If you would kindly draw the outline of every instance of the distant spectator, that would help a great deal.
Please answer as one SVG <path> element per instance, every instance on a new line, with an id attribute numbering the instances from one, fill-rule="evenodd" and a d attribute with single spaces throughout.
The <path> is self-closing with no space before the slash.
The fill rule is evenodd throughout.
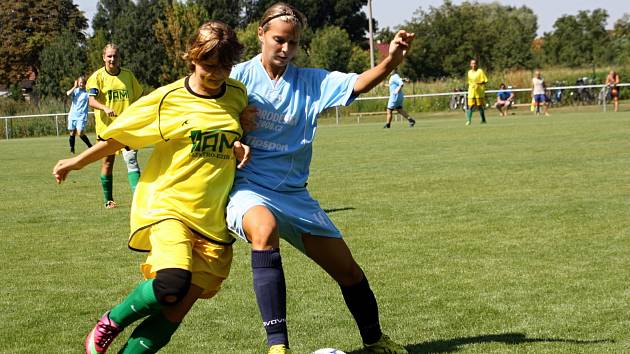
<path id="1" fill-rule="evenodd" d="M 533 101 L 536 115 L 540 115 L 540 108 L 541 104 L 544 105 L 544 115 L 549 116 L 548 110 L 549 106 L 549 100 L 546 94 L 546 85 L 543 78 L 542 78 L 540 70 L 536 70 L 535 75 L 532 80 L 533 87 L 532 92 Z"/>
<path id="2" fill-rule="evenodd" d="M 89 149 L 92 145 L 89 139 L 84 133 L 88 115 L 88 94 L 85 88 L 85 76 L 80 76 L 75 80 L 72 88 L 65 93 L 71 98 L 72 103 L 68 117 L 68 125 L 69 137 L 70 153 L 75 154 L 75 138 L 77 134 L 86 145 Z"/>
<path id="3" fill-rule="evenodd" d="M 611 98 L 613 99 L 614 105 L 614 112 L 618 112 L 619 87 L 617 86 L 620 82 L 620 77 L 618 73 L 613 70 L 611 70 L 608 75 L 606 80 L 606 84 L 610 89 Z"/>
<path id="4" fill-rule="evenodd" d="M 468 107 L 466 112 L 467 118 L 466 125 L 470 125 L 472 120 L 472 115 L 475 108 L 479 110 L 482 124 L 486 123 L 485 113 L 484 109 L 485 103 L 485 85 L 488 80 L 483 70 L 478 68 L 476 60 L 474 59 L 470 61 L 470 69 L 467 74 L 468 88 Z"/>
<path id="5" fill-rule="evenodd" d="M 497 100 L 495 106 L 499 112 L 501 116 L 507 116 L 507 111 L 512 105 L 514 101 L 514 94 L 511 90 L 511 87 L 506 87 L 505 83 L 501 83 L 499 92 L 497 94 Z"/>
<path id="6" fill-rule="evenodd" d="M 416 121 L 412 118 L 409 115 L 403 108 L 404 95 L 402 89 L 404 85 L 404 80 L 400 77 L 396 71 L 394 71 L 391 76 L 389 82 L 389 89 L 390 95 L 389 100 L 387 106 L 387 114 L 386 123 L 384 128 L 390 128 L 393 114 L 394 109 L 408 120 L 409 127 L 414 127 Z"/>

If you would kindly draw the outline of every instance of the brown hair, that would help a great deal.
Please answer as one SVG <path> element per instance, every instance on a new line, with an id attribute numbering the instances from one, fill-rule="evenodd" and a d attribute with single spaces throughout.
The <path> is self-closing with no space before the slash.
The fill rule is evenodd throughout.
<path id="1" fill-rule="evenodd" d="M 282 2 L 278 2 L 268 8 L 265 12 L 260 22 L 259 27 L 262 27 L 265 32 L 269 29 L 269 22 L 274 19 L 279 18 L 283 21 L 292 23 L 297 26 L 300 31 L 307 25 L 307 21 L 305 16 L 298 10 L 294 7 L 288 4 Z"/>
<path id="2" fill-rule="evenodd" d="M 244 47 L 238 40 L 235 32 L 227 25 L 220 21 L 212 20 L 200 26 L 190 40 L 183 58 L 187 63 L 189 70 L 194 71 L 195 66 L 192 61 L 199 63 L 209 59 L 216 55 L 220 66 L 231 68 L 235 64 L 239 62 Z"/>

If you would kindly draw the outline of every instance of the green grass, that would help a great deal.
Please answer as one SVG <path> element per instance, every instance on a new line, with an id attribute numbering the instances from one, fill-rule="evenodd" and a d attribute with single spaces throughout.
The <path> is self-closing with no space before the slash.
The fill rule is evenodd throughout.
<path id="1" fill-rule="evenodd" d="M 630 113 L 568 112 L 554 111 L 551 118 L 538 118 L 521 113 L 502 120 L 491 112 L 488 125 L 479 125 L 477 114 L 472 127 L 465 127 L 462 114 L 424 115 L 413 130 L 398 122 L 386 131 L 378 117 L 359 125 L 347 117 L 339 127 L 326 120 L 319 129 L 309 187 L 345 235 L 345 239 L 368 276 L 379 302 L 382 326 L 389 335 L 405 344 L 411 353 L 630 353 L 630 239 L 630 142 Z M 3 167 L 0 171 L 0 268 L 0 353 L 80 353 L 84 336 L 103 312 L 118 302 L 141 279 L 137 268 L 144 256 L 127 250 L 129 192 L 122 161 L 116 162 L 114 188 L 120 208 L 106 211 L 102 206 L 97 164 L 71 175 L 68 183 L 56 186 L 50 172 L 55 161 L 67 155 L 67 138 L 35 138 L 0 141 Z M 248 244 L 238 241 L 232 272 L 216 299 L 199 302 L 163 353 L 265 353 L 264 337 L 251 285 Z M 289 327 L 294 354 L 308 353 L 320 347 L 337 347 L 349 353 L 362 353 L 360 339 L 336 285 L 307 259 L 283 242 L 283 255 L 288 288 Z M 112 345 L 112 354 L 121 347 L 128 330 Z M 142 150 L 140 156 L 145 162 L 150 152 Z"/>

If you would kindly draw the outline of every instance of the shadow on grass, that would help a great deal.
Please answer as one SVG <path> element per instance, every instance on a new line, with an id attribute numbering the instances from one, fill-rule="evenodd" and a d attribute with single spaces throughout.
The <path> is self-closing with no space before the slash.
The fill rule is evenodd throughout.
<path id="1" fill-rule="evenodd" d="M 553 338 L 528 338 L 526 334 L 522 333 L 504 333 L 500 334 L 492 334 L 469 337 L 462 337 L 450 339 L 429 341 L 417 344 L 413 344 L 405 346 L 410 354 L 427 353 L 445 353 L 456 352 L 463 349 L 463 346 L 474 344 L 478 344 L 494 342 L 515 345 L 540 342 L 542 343 L 557 342 L 571 344 L 588 345 L 602 343 L 614 343 L 614 340 L 584 340 Z M 363 354 L 369 352 L 362 350 L 357 350 L 346 353 L 349 354 Z"/>
<path id="2" fill-rule="evenodd" d="M 323 210 L 327 213 L 332 213 L 341 211 L 354 210 L 356 209 L 353 207 L 342 207 L 340 208 L 335 208 L 325 209 Z"/>

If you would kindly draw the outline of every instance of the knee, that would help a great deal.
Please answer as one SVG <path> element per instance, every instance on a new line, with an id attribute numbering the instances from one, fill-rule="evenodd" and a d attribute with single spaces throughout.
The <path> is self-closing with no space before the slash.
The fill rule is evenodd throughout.
<path id="1" fill-rule="evenodd" d="M 346 266 L 341 269 L 334 277 L 337 282 L 342 286 L 351 286 L 356 284 L 360 282 L 364 278 L 364 274 L 362 270 L 358 264 L 354 261 L 346 263 Z"/>
<path id="2" fill-rule="evenodd" d="M 247 237 L 252 244 L 252 248 L 258 250 L 263 250 L 279 248 L 279 243 L 278 228 L 276 220 L 272 213 L 264 207 L 260 207 L 246 214 L 244 220 L 244 230 Z"/>
<path id="3" fill-rule="evenodd" d="M 250 227 L 246 232 L 247 235 L 251 242 L 254 249 L 267 249 L 278 248 L 279 240 L 277 233 L 277 226 L 274 221 L 273 223 L 266 223 L 253 226 L 255 227 Z"/>
<path id="4" fill-rule="evenodd" d="M 159 303 L 164 306 L 171 306 L 180 302 L 188 292 L 191 286 L 192 275 L 190 271 L 176 268 L 168 268 L 157 271 L 155 279 L 153 283 L 153 289 L 156 297 Z"/>

